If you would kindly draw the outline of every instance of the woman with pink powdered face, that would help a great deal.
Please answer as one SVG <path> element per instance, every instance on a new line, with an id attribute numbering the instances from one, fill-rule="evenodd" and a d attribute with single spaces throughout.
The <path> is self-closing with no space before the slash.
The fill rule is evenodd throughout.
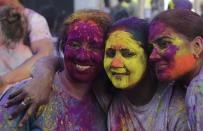
<path id="1" fill-rule="evenodd" d="M 191 126 L 191 130 L 196 130 L 200 131 L 203 130 L 203 112 L 202 114 L 203 106 L 203 72 L 202 68 L 203 62 L 203 58 L 202 54 L 203 50 L 203 19 L 197 14 L 188 10 L 175 9 L 177 10 L 172 10 L 166 11 L 160 14 L 152 20 L 150 27 L 149 34 L 149 41 L 154 48 L 150 56 L 150 61 L 154 64 L 155 70 L 157 76 L 160 81 L 176 81 L 174 86 L 179 86 L 186 89 L 186 94 L 185 98 L 186 106 L 190 124 Z"/>
<path id="2" fill-rule="evenodd" d="M 83 10 L 74 13 L 65 20 L 62 34 L 58 42 L 58 46 L 63 54 L 63 61 L 64 69 L 56 73 L 52 87 L 52 91 L 49 98 L 49 102 L 43 107 L 41 107 L 38 113 L 39 115 L 30 119 L 24 126 L 18 129 L 25 130 L 30 130 L 34 129 L 54 131 L 76 130 L 89 131 L 103 131 L 107 130 L 106 123 L 106 115 L 100 107 L 92 91 L 94 79 L 95 81 L 102 71 L 102 65 L 104 50 L 105 42 L 105 34 L 107 30 L 111 23 L 111 19 L 108 14 L 101 11 L 95 10 Z M 10 121 L 7 118 L 9 114 L 15 107 L 13 107 L 8 110 L 5 108 L 1 108 L 0 113 L 0 126 L 2 130 L 13 130 L 17 129 L 17 125 L 20 118 L 20 115 L 17 119 Z M 21 83 L 8 92 L 2 99 L 7 99 L 9 95 L 15 90 L 15 88 L 22 87 L 23 83 Z"/>

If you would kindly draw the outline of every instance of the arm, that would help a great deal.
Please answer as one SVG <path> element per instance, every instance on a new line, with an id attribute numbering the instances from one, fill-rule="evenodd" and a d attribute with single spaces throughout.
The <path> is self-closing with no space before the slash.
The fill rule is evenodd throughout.
<path id="1" fill-rule="evenodd" d="M 54 77 L 55 72 L 56 72 L 59 67 L 59 61 L 57 57 L 45 57 L 36 63 L 34 68 L 32 72 L 33 79 L 32 79 L 24 86 L 27 87 L 20 90 L 17 90 L 17 91 L 10 95 L 9 100 L 6 105 L 6 107 L 9 107 L 18 104 L 19 104 L 11 114 L 11 117 L 12 119 L 18 116 L 21 112 L 25 111 L 25 113 L 21 120 L 19 124 L 19 126 L 23 126 L 27 121 L 32 114 L 36 114 L 35 113 L 40 105 L 45 104 L 49 99 L 49 95 L 51 91 L 51 87 Z M 26 106 L 24 105 L 22 105 L 22 102 L 26 102 Z M 20 105 L 19 103 L 21 102 L 21 104 Z M 24 94 L 26 95 L 21 95 Z M 25 110 L 26 108 L 26 112 Z"/>
<path id="2" fill-rule="evenodd" d="M 16 82 L 20 81 L 27 78 L 31 76 L 31 72 L 32 68 L 36 61 L 43 57 L 53 55 L 54 50 L 54 46 L 51 40 L 52 38 L 49 30 L 48 25 L 45 19 L 45 18 L 34 12 L 32 12 L 31 15 L 27 15 L 30 33 L 29 34 L 31 45 L 30 47 L 33 53 L 33 56 L 27 60 L 25 62 L 15 69 L 6 74 L 1 77 L 2 78 L 1 83 L 5 85 L 12 84 Z M 1 88 L 1 84 L 0 86 Z"/>
<path id="3" fill-rule="evenodd" d="M 18 67 L 16 69 L 12 70 L 6 74 L 0 77 L 3 78 L 0 80 L 2 84 L 2 86 L 5 85 L 12 84 L 22 80 L 30 77 L 31 75 L 32 68 L 36 61 L 43 57 L 48 56 L 53 54 L 53 45 L 50 40 L 46 39 L 42 39 L 44 40 L 35 41 L 37 42 L 32 43 L 32 49 L 34 53 L 34 55 Z"/>

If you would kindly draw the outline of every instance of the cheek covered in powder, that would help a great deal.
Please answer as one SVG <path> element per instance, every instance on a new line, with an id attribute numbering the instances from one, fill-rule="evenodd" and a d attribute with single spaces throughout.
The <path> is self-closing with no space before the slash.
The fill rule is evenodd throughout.
<path id="1" fill-rule="evenodd" d="M 178 47 L 174 45 L 168 45 L 167 49 L 164 51 L 162 53 L 163 58 L 167 60 L 168 61 L 173 60 L 174 57 L 178 49 Z"/>
<path id="2" fill-rule="evenodd" d="M 196 60 L 192 54 L 188 54 L 188 55 L 177 56 L 175 59 L 175 64 L 173 68 L 173 70 L 171 70 L 172 78 L 172 79 L 176 79 L 184 75 L 193 69 L 196 62 Z"/>
<path id="3" fill-rule="evenodd" d="M 82 82 L 92 81 L 100 70 L 102 66 L 103 54 L 103 48 L 104 44 L 103 39 L 104 41 L 104 35 L 102 30 L 98 25 L 91 21 L 75 21 L 70 27 L 67 37 L 67 42 L 65 46 L 64 53 L 64 60 L 66 68 L 70 72 L 70 76 L 74 79 L 78 81 L 84 81 Z"/>

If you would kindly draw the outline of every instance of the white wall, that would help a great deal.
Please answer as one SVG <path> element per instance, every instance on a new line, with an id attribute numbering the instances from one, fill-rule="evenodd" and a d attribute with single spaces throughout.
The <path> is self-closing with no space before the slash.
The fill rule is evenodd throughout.
<path id="1" fill-rule="evenodd" d="M 82 9 L 101 9 L 103 4 L 103 0 L 74 0 L 74 11 L 76 11 Z"/>

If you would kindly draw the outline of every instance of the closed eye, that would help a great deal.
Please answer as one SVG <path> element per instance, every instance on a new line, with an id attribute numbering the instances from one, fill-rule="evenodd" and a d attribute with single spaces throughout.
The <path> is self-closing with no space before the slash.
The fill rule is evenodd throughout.
<path id="1" fill-rule="evenodd" d="M 71 42 L 70 46 L 74 48 L 80 48 L 81 47 L 81 43 L 76 41 L 72 41 L 74 42 Z"/>

